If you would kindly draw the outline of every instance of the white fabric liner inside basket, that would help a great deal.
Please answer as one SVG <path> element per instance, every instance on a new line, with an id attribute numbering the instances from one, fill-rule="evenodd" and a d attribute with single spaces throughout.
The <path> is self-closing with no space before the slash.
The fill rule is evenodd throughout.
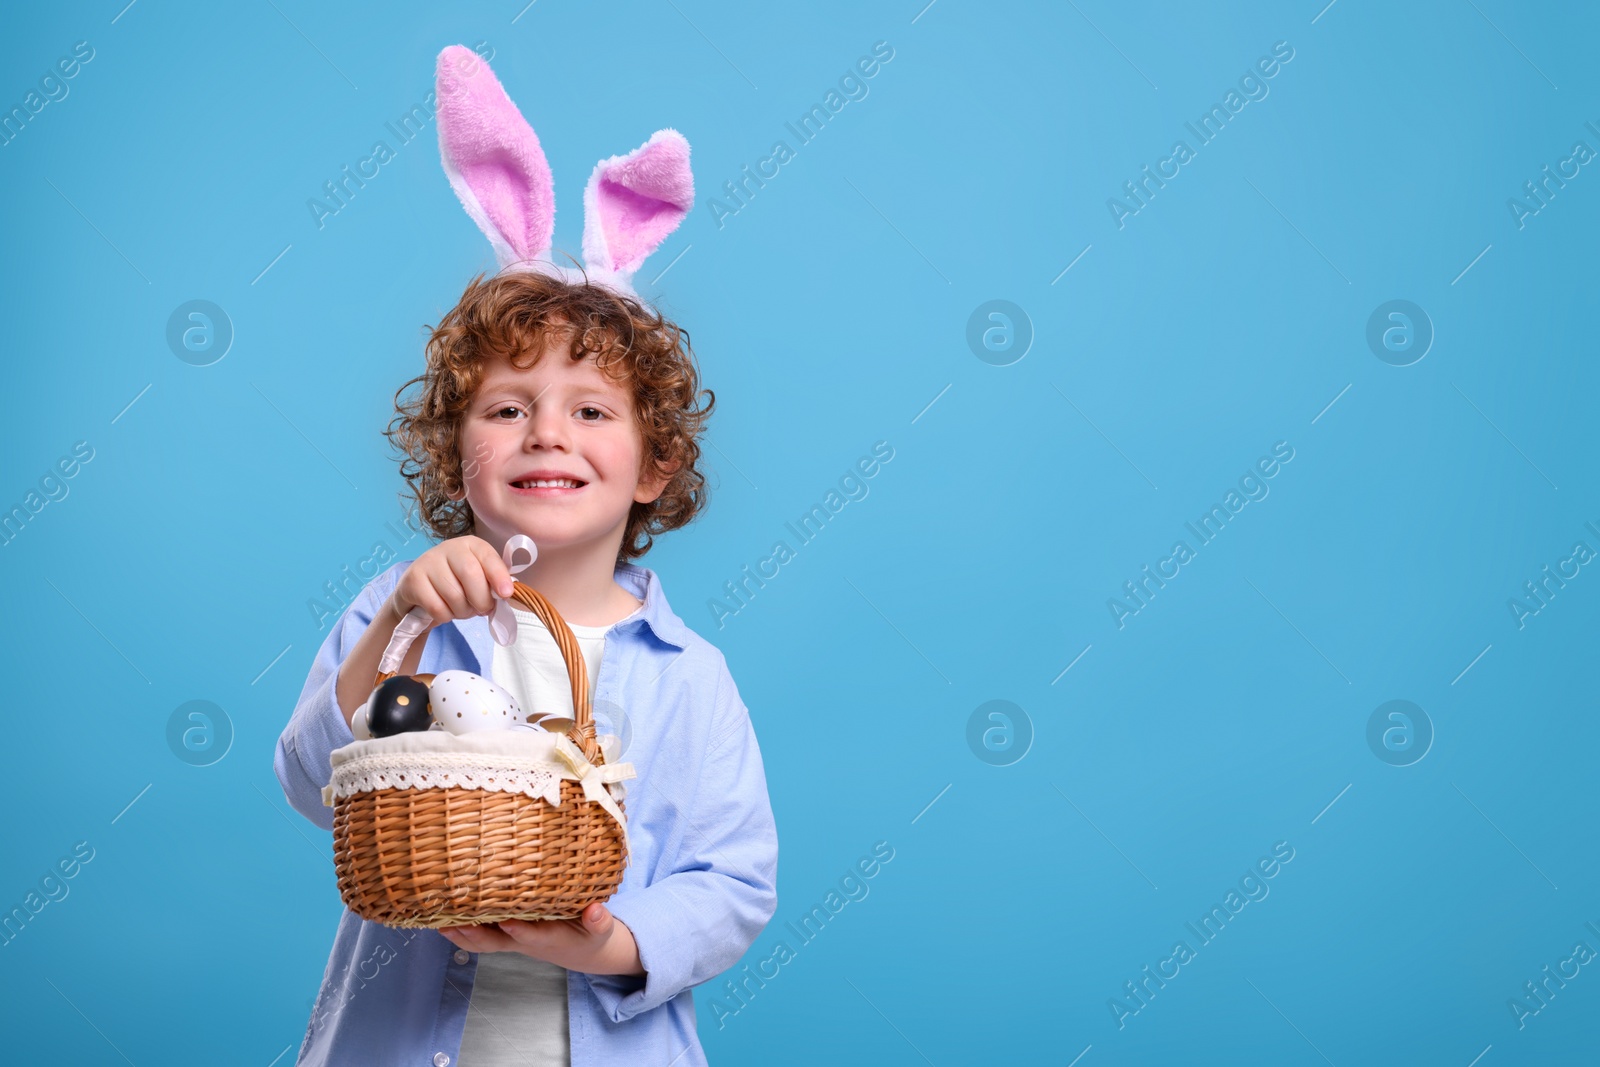
<path id="1" fill-rule="evenodd" d="M 381 738 L 358 740 L 334 750 L 330 755 L 331 779 L 321 792 L 324 806 L 333 807 L 335 798 L 382 789 L 464 788 L 517 793 L 560 807 L 560 782 L 565 779 L 581 782 L 587 798 L 600 804 L 626 832 L 625 818 L 615 801 L 626 798 L 625 780 L 636 777 L 632 763 L 612 763 L 621 740 L 614 734 L 597 735 L 606 762 L 599 766 L 589 763 L 567 736 L 537 729 L 518 729 L 457 735 L 435 730 L 412 731 Z"/>

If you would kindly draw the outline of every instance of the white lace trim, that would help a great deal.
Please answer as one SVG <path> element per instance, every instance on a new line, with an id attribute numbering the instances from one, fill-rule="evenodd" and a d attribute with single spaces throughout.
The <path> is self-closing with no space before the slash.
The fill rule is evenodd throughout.
<path id="1" fill-rule="evenodd" d="M 564 737 L 543 731 L 515 730 L 456 736 L 440 731 L 423 731 L 379 739 L 358 740 L 332 752 L 330 783 L 322 789 L 323 805 L 332 807 L 335 798 L 384 789 L 468 788 L 497 792 L 515 792 L 560 808 L 560 781 L 582 779 L 556 752 L 558 744 L 574 756 L 578 752 Z M 602 797 L 621 802 L 626 796 L 625 778 L 635 777 L 631 763 L 610 763 L 591 772 L 584 793 L 609 808 L 615 808 Z M 604 756 L 614 758 L 621 739 L 612 734 L 596 737 Z"/>
<path id="2" fill-rule="evenodd" d="M 348 758 L 335 771 L 330 782 L 333 797 L 345 797 L 356 793 L 387 789 L 465 788 L 497 792 L 513 792 L 545 801 L 555 807 L 560 807 L 560 783 L 563 777 L 562 766 L 479 753 L 436 752 L 432 753 L 382 753 Z M 612 791 L 612 796 L 620 800 L 623 795 L 620 781 Z"/>

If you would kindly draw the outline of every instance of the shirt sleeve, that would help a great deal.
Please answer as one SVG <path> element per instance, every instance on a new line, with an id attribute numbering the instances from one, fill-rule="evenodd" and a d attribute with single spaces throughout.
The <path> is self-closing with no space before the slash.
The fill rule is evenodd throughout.
<path id="1" fill-rule="evenodd" d="M 330 752 L 355 741 L 349 724 L 339 709 L 335 690 L 340 666 L 371 621 L 377 609 L 410 561 L 397 564 L 368 583 L 339 617 L 319 649 L 290 721 L 282 732 L 275 751 L 274 769 L 290 805 L 322 830 L 332 830 L 334 809 L 323 805 L 321 791 L 331 778 Z"/>
<path id="2" fill-rule="evenodd" d="M 688 822 L 672 872 L 649 885 L 612 898 L 605 906 L 632 931 L 646 976 L 589 975 L 590 985 L 608 1018 L 619 1024 L 725 972 L 739 960 L 776 912 L 777 835 L 757 739 L 746 708 L 724 666 L 716 695 L 714 725 L 691 809 L 681 814 Z"/>

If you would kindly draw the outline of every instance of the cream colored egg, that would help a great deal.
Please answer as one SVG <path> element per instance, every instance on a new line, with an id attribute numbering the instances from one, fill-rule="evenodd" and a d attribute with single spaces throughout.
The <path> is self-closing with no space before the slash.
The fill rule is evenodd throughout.
<path id="1" fill-rule="evenodd" d="M 368 728 L 367 717 L 368 709 L 371 702 L 370 694 L 353 715 L 349 724 L 355 740 L 368 740 L 373 737 Z"/>
<path id="2" fill-rule="evenodd" d="M 548 732 L 566 734 L 574 727 L 575 721 L 572 717 L 554 714 L 548 714 L 537 719 L 535 725 Z"/>

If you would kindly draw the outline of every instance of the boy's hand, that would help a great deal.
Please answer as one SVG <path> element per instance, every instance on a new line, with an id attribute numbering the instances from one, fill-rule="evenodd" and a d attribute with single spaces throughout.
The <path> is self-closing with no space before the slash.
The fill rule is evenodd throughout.
<path id="1" fill-rule="evenodd" d="M 617 974 L 641 976 L 645 974 L 631 930 L 602 904 L 597 902 L 588 906 L 580 919 L 537 921 L 508 920 L 497 924 L 482 924 L 442 928 L 439 932 L 459 948 L 474 952 L 515 951 L 568 969 L 590 974 Z"/>
<path id="2" fill-rule="evenodd" d="M 354 717 L 370 694 L 382 656 L 398 625 L 415 606 L 426 610 L 431 618 L 430 628 L 452 620 L 490 614 L 496 606 L 490 589 L 508 598 L 512 593 L 513 579 L 503 558 L 484 539 L 468 535 L 446 540 L 422 553 L 402 574 L 393 592 L 381 605 L 338 672 L 336 694 L 338 709 L 354 734 Z M 425 641 L 413 641 L 402 662 L 399 674 L 415 674 L 422 658 Z"/>
<path id="3" fill-rule="evenodd" d="M 415 606 L 427 611 L 436 626 L 448 621 L 487 615 L 495 609 L 492 591 L 508 598 L 513 592 L 513 579 L 505 562 L 489 543 L 473 534 L 446 540 L 422 553 L 404 572 L 385 606 L 396 624 Z"/>

